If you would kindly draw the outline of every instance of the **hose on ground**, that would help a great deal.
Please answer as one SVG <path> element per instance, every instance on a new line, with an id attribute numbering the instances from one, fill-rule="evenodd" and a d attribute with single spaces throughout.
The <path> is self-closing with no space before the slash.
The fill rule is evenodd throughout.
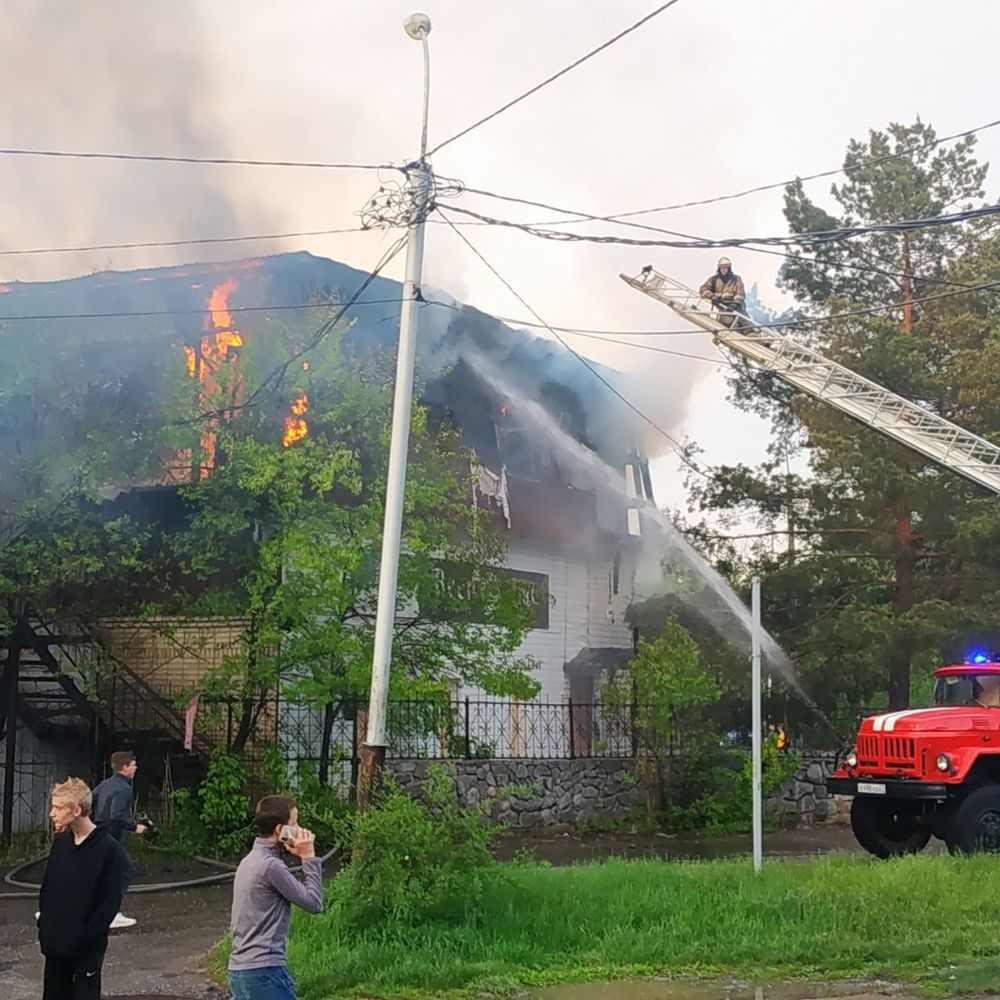
<path id="1" fill-rule="evenodd" d="M 129 888 L 129 895 L 191 888 L 209 885 L 224 884 L 234 879 L 236 870 L 231 864 L 214 859 L 201 856 L 193 856 L 192 860 L 210 866 L 227 869 L 217 874 L 170 882 L 137 884 Z M 3 877 L 3 882 L 18 889 L 31 891 L 9 892 L 0 893 L 0 900 L 15 899 L 37 899 L 42 884 L 19 880 L 18 876 L 32 866 L 46 860 L 48 855 L 43 855 L 18 865 Z M 340 851 L 339 843 L 318 859 L 324 864 Z M 301 872 L 301 864 L 290 867 L 291 872 Z"/>

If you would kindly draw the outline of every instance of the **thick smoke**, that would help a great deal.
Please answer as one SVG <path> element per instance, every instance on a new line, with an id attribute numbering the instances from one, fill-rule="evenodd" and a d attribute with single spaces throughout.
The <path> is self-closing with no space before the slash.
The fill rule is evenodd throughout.
<path id="1" fill-rule="evenodd" d="M 307 3 L 309 23 L 356 33 L 365 43 L 356 51 L 341 51 L 320 86 L 314 62 L 289 60 L 291 31 L 261 27 L 278 13 L 266 5 L 213 5 L 184 0 L 161 9 L 129 0 L 106 0 L 99 4 L 67 4 L 58 0 L 8 0 L 0 36 L 0 70 L 5 106 L 0 146 L 22 148 L 361 160 L 400 159 L 418 135 L 411 119 L 419 104 L 407 87 L 365 88 L 371 51 L 404 60 L 407 73 L 419 73 L 419 53 L 404 36 L 390 7 L 354 11 L 345 25 L 320 4 Z M 372 175 L 0 156 L 0 185 L 17 195 L 7 200 L 0 250 L 203 237 L 347 226 L 377 180 Z M 534 247 L 518 242 L 514 268 L 506 243 L 496 262 L 521 288 L 524 267 L 546 278 L 546 290 L 566 288 L 565 300 L 550 308 L 530 281 L 524 291 L 553 321 L 600 327 L 635 326 L 635 297 L 617 280 L 620 258 L 601 247 Z M 685 417 L 690 386 L 709 369 L 700 363 L 573 337 L 572 347 L 627 376 L 615 385 L 666 431 L 675 434 Z M 0 280 L 49 280 L 92 271 L 233 258 L 234 248 L 225 244 L 1 258 Z M 429 227 L 427 278 L 473 304 L 483 292 L 477 263 L 445 227 Z M 363 268 L 374 264 L 385 248 L 379 234 L 290 243 L 252 243 L 241 249 L 248 255 L 304 247 Z M 490 98 L 456 92 L 454 72 L 435 94 L 435 128 L 455 105 L 460 118 Z M 552 356 L 564 385 L 593 391 L 594 376 L 558 344 Z M 624 424 L 616 408 L 593 409 L 591 423 L 610 418 L 603 437 Z M 552 183 L 527 162 L 506 181 Z M 668 446 L 658 432 L 647 426 L 643 443 L 653 456 Z M 485 167 L 479 158 L 456 160 L 472 182 Z M 652 322 L 670 325 L 671 315 L 658 309 Z M 467 16 L 457 3 L 443 22 Z M 445 51 L 460 56 L 463 47 L 453 40 Z M 571 299 L 585 308 L 570 316 Z M 526 311 L 513 302 L 508 310 L 521 316 Z M 495 249 L 487 237 L 483 248 L 493 257 Z"/>
<path id="2" fill-rule="evenodd" d="M 123 0 L 105 0 L 101 3 L 66 3 L 61 0 L 9 0 L 4 6 L 0 48 L 0 78 L 4 100 L 2 145 L 7 147 L 225 156 L 228 139 L 218 120 L 213 98 L 219 91 L 211 54 L 215 46 L 198 0 L 177 0 L 152 14 L 149 5 Z M 55 159 L 9 156 L 0 158 L 0 184 L 8 194 L 0 248 L 71 245 L 237 233 L 242 179 L 236 168 Z M 107 266 L 108 258 L 80 256 L 6 258 L 3 277 L 45 278 Z M 191 247 L 157 252 L 157 263 L 190 259 Z"/>

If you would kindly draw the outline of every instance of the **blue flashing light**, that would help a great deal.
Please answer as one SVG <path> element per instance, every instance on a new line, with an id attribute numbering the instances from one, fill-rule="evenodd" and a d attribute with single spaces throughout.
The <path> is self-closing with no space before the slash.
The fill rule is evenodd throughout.
<path id="1" fill-rule="evenodd" d="M 989 656 L 985 653 L 981 652 L 977 652 L 972 654 L 967 661 L 973 664 L 981 664 L 989 662 Z"/>

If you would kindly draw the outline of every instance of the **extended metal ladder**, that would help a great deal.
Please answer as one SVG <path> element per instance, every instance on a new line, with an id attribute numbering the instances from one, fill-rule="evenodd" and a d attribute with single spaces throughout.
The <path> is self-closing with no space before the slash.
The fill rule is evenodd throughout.
<path id="1" fill-rule="evenodd" d="M 682 317 L 712 334 L 714 341 L 795 388 L 838 409 L 941 465 L 995 492 L 1000 494 L 1000 447 L 964 429 L 916 403 L 898 395 L 786 336 L 780 329 L 755 326 L 748 316 L 714 310 L 691 288 L 648 267 L 635 277 L 620 275 L 627 284 L 666 305 Z M 734 323 L 730 327 L 720 316 Z"/>

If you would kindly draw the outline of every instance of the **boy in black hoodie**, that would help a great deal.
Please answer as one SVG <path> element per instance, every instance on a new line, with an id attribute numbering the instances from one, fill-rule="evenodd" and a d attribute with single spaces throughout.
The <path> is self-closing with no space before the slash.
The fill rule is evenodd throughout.
<path id="1" fill-rule="evenodd" d="M 43 1000 L 99 1000 L 101 992 L 101 969 L 108 942 L 109 927 L 121 904 L 122 880 L 121 849 L 105 828 L 96 826 L 90 818 L 92 799 L 89 787 L 79 778 L 71 778 L 52 789 L 50 814 L 56 833 L 48 859 L 39 898 L 40 908 L 38 923 L 40 946 L 45 959 Z"/>

